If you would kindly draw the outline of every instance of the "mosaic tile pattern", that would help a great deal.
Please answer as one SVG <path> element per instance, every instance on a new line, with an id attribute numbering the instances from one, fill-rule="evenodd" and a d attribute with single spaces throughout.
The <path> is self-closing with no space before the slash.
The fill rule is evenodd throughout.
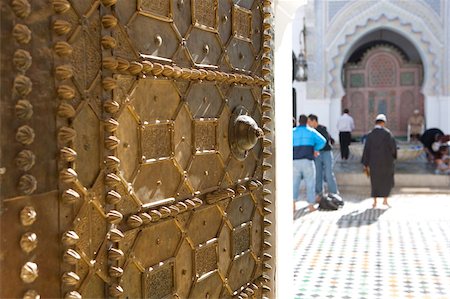
<path id="1" fill-rule="evenodd" d="M 340 298 L 344 299 L 395 298 L 426 298 L 439 299 L 450 298 L 450 192 L 443 192 L 439 194 L 397 194 L 390 198 L 391 208 L 383 208 L 380 200 L 377 209 L 371 209 L 372 199 L 355 199 L 346 203 L 343 209 L 338 211 L 306 213 L 302 209 L 296 214 L 294 244 L 294 273 L 295 299 L 312 298 Z"/>

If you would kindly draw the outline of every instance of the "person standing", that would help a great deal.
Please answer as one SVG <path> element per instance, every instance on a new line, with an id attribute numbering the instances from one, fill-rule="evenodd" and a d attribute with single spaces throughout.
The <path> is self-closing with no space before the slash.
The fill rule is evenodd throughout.
<path id="1" fill-rule="evenodd" d="M 365 143 L 361 161 L 364 166 L 364 171 L 370 175 L 371 189 L 371 195 L 373 198 L 373 208 L 375 208 L 377 204 L 377 197 L 384 197 L 383 205 L 389 206 L 387 199 L 394 185 L 394 162 L 397 157 L 397 148 L 395 139 L 389 130 L 385 127 L 386 117 L 384 114 L 378 114 L 375 120 L 375 127 L 368 135 Z"/>
<path id="2" fill-rule="evenodd" d="M 307 126 L 307 116 L 303 114 L 299 118 L 299 126 L 293 128 L 293 184 L 294 206 L 294 212 L 295 210 L 295 202 L 298 202 L 300 184 L 302 179 L 305 181 L 308 206 L 309 211 L 312 212 L 316 210 L 314 206 L 315 202 L 315 191 L 316 173 L 314 161 L 314 158 L 318 156 L 320 151 L 326 144 L 326 139 L 314 129 Z"/>
<path id="3" fill-rule="evenodd" d="M 424 118 L 421 114 L 420 116 L 420 111 L 417 109 L 415 109 L 412 116 L 408 119 L 409 132 L 411 140 L 411 141 L 416 142 L 418 141 L 423 131 L 424 125 Z"/>
<path id="4" fill-rule="evenodd" d="M 348 160 L 349 154 L 349 146 L 351 142 L 351 133 L 354 129 L 355 127 L 353 118 L 349 115 L 349 111 L 348 109 L 344 109 L 342 114 L 338 120 L 337 124 L 337 128 L 339 132 L 339 138 L 341 158 L 343 160 Z"/>
<path id="5" fill-rule="evenodd" d="M 308 117 L 308 125 L 313 128 L 314 128 L 326 139 L 326 143 L 324 147 L 320 150 L 320 155 L 315 158 L 316 178 L 316 182 L 315 189 L 316 197 L 320 198 L 323 193 L 323 182 L 325 178 L 328 188 L 328 193 L 338 194 L 338 190 L 335 176 L 333 172 L 332 166 L 333 156 L 331 144 L 332 139 L 328 132 L 326 127 L 318 123 L 318 117 L 311 113 Z"/>

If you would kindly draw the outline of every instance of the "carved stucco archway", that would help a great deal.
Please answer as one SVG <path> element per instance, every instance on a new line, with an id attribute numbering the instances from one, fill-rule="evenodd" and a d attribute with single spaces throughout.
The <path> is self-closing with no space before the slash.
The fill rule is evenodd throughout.
<path id="1" fill-rule="evenodd" d="M 345 93 L 341 83 L 341 76 L 342 68 L 351 51 L 353 46 L 360 38 L 373 31 L 381 29 L 386 29 L 391 30 L 401 35 L 410 40 L 412 44 L 416 47 L 422 59 L 424 70 L 424 81 L 422 90 L 425 95 L 434 95 L 439 92 L 439 66 L 437 61 L 438 53 L 433 52 L 434 48 L 432 46 L 433 43 L 439 43 L 439 41 L 430 41 L 430 37 L 434 37 L 423 23 L 423 21 L 412 16 L 406 21 L 399 17 L 400 12 L 392 12 L 393 16 L 388 16 L 384 12 L 377 15 L 372 12 L 368 11 L 361 16 L 348 21 L 347 24 L 341 32 L 333 41 L 328 48 L 329 54 L 327 58 L 328 72 L 329 75 L 326 87 L 327 93 L 330 98 L 341 98 Z M 406 11 L 401 11 L 403 15 Z"/>

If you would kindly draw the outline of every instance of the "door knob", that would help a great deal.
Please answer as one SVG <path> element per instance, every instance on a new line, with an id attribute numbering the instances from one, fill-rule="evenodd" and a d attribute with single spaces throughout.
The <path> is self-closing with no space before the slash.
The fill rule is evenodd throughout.
<path id="1" fill-rule="evenodd" d="M 249 151 L 257 144 L 258 140 L 264 137 L 264 133 L 263 131 L 252 117 L 248 115 L 248 110 L 243 106 L 238 106 L 234 111 L 231 117 L 229 125 L 229 141 L 231 150 L 236 159 L 243 161 L 247 156 Z"/>

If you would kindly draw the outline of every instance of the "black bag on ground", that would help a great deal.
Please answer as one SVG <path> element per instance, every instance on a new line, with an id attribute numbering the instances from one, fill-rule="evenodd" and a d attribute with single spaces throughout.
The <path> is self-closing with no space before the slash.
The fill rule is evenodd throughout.
<path id="1" fill-rule="evenodd" d="M 331 200 L 328 195 L 323 195 L 320 200 L 319 206 L 319 210 L 329 211 L 334 210 L 338 210 L 339 206 Z"/>
<path id="2" fill-rule="evenodd" d="M 329 193 L 328 195 L 328 199 L 329 197 L 333 203 L 334 203 L 340 207 L 344 205 L 344 202 L 341 196 L 337 194 L 335 194 Z"/>

